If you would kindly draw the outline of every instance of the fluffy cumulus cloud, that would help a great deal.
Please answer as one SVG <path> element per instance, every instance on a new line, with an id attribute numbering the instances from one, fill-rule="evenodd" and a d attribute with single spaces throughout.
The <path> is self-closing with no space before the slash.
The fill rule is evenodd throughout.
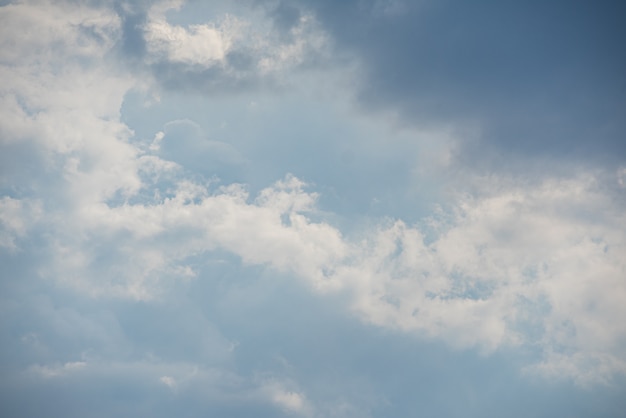
<path id="1" fill-rule="evenodd" d="M 495 40 L 498 61 L 457 74 L 452 66 L 494 58 L 483 49 L 491 31 L 465 23 L 446 33 L 448 43 L 429 38 L 428 28 L 440 21 L 455 22 L 440 6 L 393 1 L 295 4 L 285 1 L 230 5 L 174 2 L 122 3 L 65 1 L 16 1 L 0 6 L 0 225 L 2 346 L 0 362 L 5 413 L 38 416 L 48 405 L 69 416 L 86 416 L 91 400 L 104 414 L 149 411 L 163 417 L 184 405 L 191 415 L 339 417 L 401 415 L 413 412 L 405 374 L 443 376 L 459 383 L 465 367 L 506 356 L 515 357 L 515 370 L 506 378 L 529 393 L 549 380 L 555 387 L 596 400 L 596 390 L 623 391 L 626 371 L 626 211 L 623 152 L 614 135 L 624 133 L 621 120 L 593 113 L 573 143 L 582 144 L 595 134 L 601 149 L 590 163 L 581 163 L 579 154 L 557 159 L 551 149 L 570 131 L 539 121 L 554 137 L 546 155 L 538 149 L 536 130 L 514 129 L 519 120 L 500 108 L 504 93 L 496 92 L 520 57 Z M 289 115 L 294 105 L 285 90 L 297 91 L 304 79 L 302 101 L 320 84 L 315 100 L 331 100 L 341 94 L 358 102 L 345 124 L 378 123 L 385 135 L 359 138 L 363 148 L 339 159 L 359 177 L 372 178 L 380 172 L 363 164 L 349 165 L 349 156 L 389 155 L 392 147 L 416 150 L 403 189 L 389 187 L 398 202 L 420 189 L 432 210 L 416 221 L 359 214 L 335 214 L 324 199 L 343 180 L 334 178 L 330 157 L 310 153 L 321 175 L 311 182 L 295 168 L 259 187 L 256 178 L 267 178 L 268 154 L 300 161 L 310 148 L 254 117 L 255 99 L 274 105 L 278 115 Z M 436 371 L 411 359 L 414 350 L 428 357 L 428 344 L 440 344 L 459 369 L 452 372 L 440 359 Z M 549 79 L 585 80 L 584 88 L 593 89 L 590 67 L 569 73 L 546 56 Z M 458 411 L 469 405 L 477 416 L 490 411 L 480 396 L 461 384 Z M 232 138 L 242 131 L 226 122 L 203 123 L 214 118 L 257 123 L 252 142 Z M 509 162 L 472 163 L 465 140 Z M 595 105 L 586 103 L 552 113 L 559 127 Z M 528 135 L 530 153 L 506 153 L 500 148 L 516 135 Z M 598 396 L 606 416 L 615 416 L 621 405 L 611 393 Z M 517 48 L 530 48 L 514 29 L 501 29 Z M 409 147 L 403 132 L 416 130 L 430 133 Z M 373 109 L 399 110 L 399 117 L 372 119 Z M 553 402 L 536 413 L 542 417 L 568 409 Z M 599 54 L 597 77 L 609 70 L 609 55 Z M 607 104 L 623 104 L 623 96 L 596 94 Z M 484 100 L 475 100 L 481 82 L 493 88 Z M 517 105 L 531 109 L 536 98 L 523 93 Z M 578 63 L 578 52 L 565 51 L 563 64 Z M 435 16 L 420 30 L 411 17 Z M 416 39 L 420 58 L 404 56 Z M 479 75 L 481 68 L 496 77 L 494 85 Z M 341 85 L 330 95 L 326 75 Z M 380 354 L 393 373 L 370 359 Z M 138 122 L 144 112 L 160 122 Z M 215 105 L 236 108 L 234 117 Z M 458 51 L 469 43 L 471 58 Z M 471 141 L 461 136 L 471 125 Z M 260 154 L 264 143 L 277 147 Z M 328 155 L 339 146 L 324 145 Z M 593 36 L 605 36 L 593 25 Z"/>

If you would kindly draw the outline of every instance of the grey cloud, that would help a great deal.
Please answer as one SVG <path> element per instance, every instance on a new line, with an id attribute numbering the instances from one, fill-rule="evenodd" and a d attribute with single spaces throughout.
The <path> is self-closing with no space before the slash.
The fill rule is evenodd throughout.
<path id="1" fill-rule="evenodd" d="M 410 126 L 455 125 L 473 127 L 479 134 L 463 137 L 456 160 L 470 166 L 490 159 L 503 166 L 498 159 L 501 154 L 527 157 L 572 158 L 594 164 L 620 164 L 626 155 L 626 54 L 619 44 L 626 34 L 618 18 L 625 9 L 620 2 L 610 1 L 592 5 L 581 2 L 507 2 L 485 1 L 478 2 L 428 1 L 413 2 L 364 0 L 256 2 L 237 4 L 235 10 L 243 10 L 251 4 L 265 5 L 268 17 L 274 22 L 274 42 L 293 42 L 291 31 L 305 14 L 312 12 L 337 49 L 334 59 L 346 52 L 353 54 L 362 64 L 357 98 L 361 106 L 368 111 L 392 109 L 400 115 L 402 123 Z M 197 66 L 163 60 L 152 62 L 145 67 L 165 89 L 176 91 L 184 90 L 208 94 L 223 93 L 227 94 L 264 88 L 274 89 L 286 83 L 282 73 L 261 74 L 258 69 L 263 52 L 240 43 L 229 50 L 221 63 L 209 66 Z M 146 58 L 146 42 L 143 31 L 149 2 L 140 7 L 117 7 L 123 22 L 122 52 L 133 60 Z M 307 68 L 330 64 L 314 50 L 306 50 L 305 60 L 293 68 Z"/>
<path id="2" fill-rule="evenodd" d="M 363 78 L 358 98 L 363 107 L 370 110 L 395 109 L 400 113 L 404 124 L 414 125 L 449 123 L 478 123 L 482 132 L 480 140 L 466 143 L 462 152 L 478 159 L 485 145 L 497 151 L 529 156 L 541 155 L 598 158 L 601 162 L 623 160 L 626 155 L 626 53 L 621 44 L 626 32 L 619 16 L 624 16 L 623 2 L 610 1 L 599 3 L 554 1 L 545 2 L 482 1 L 478 2 L 440 1 L 404 2 L 398 13 L 380 13 L 381 1 L 307 1 L 305 7 L 314 11 L 319 21 L 332 36 L 337 46 L 353 53 L 362 61 Z M 283 1 L 290 5 L 302 3 Z"/>

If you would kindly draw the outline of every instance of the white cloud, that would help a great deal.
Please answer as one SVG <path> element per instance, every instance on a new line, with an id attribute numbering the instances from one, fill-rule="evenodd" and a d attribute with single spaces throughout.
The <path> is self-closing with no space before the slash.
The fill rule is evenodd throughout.
<path id="1" fill-rule="evenodd" d="M 532 186 L 509 184 L 503 188 L 488 196 L 461 198 L 451 219 L 442 220 L 432 242 L 426 244 L 422 230 L 399 222 L 382 229 L 358 250 L 357 262 L 337 268 L 338 280 L 354 289 L 354 309 L 365 319 L 379 325 L 414 331 L 444 339 L 456 346 L 464 347 L 476 345 L 488 351 L 504 346 L 523 344 L 539 346 L 547 353 L 557 350 L 558 356 L 548 358 L 571 359 L 571 370 L 579 370 L 574 366 L 585 364 L 587 379 L 605 380 L 613 373 L 622 373 L 625 362 L 623 340 L 626 328 L 619 319 L 625 315 L 626 287 L 622 280 L 626 267 L 622 255 L 625 251 L 626 239 L 624 213 L 591 175 L 564 181 L 551 180 Z M 579 379 L 573 371 L 570 377 Z M 604 358 L 601 363 L 593 358 Z"/>
<path id="2" fill-rule="evenodd" d="M 161 3 L 153 6 L 149 14 L 149 21 L 144 27 L 145 37 L 149 51 L 156 59 L 163 59 L 173 62 L 209 67 L 218 64 L 223 61 L 226 55 L 232 46 L 234 40 L 238 37 L 242 23 L 232 17 L 227 17 L 218 27 L 212 24 L 192 25 L 185 27 L 169 24 L 165 17 L 165 12 L 169 9 L 179 8 L 181 4 L 173 4 L 169 5 Z"/>
<path id="3" fill-rule="evenodd" d="M 598 384 L 611 385 L 611 377 L 617 374 L 626 374 L 626 364 L 623 360 L 605 352 L 600 351 L 596 352 L 577 352 L 565 354 L 551 351 L 545 355 L 543 360 L 538 363 L 524 368 L 524 372 L 530 374 L 538 374 L 553 380 L 559 380 L 570 379 L 579 385 L 588 388 Z"/>
<path id="4" fill-rule="evenodd" d="M 163 376 L 159 378 L 159 381 L 170 388 L 170 389 L 175 390 L 177 385 L 177 383 L 175 379 L 169 376 Z"/>
<path id="5" fill-rule="evenodd" d="M 286 409 L 290 411 L 299 412 L 303 410 L 305 404 L 304 397 L 299 393 L 281 390 L 277 390 L 273 393 L 272 398 L 273 402 Z"/>
<path id="6" fill-rule="evenodd" d="M 77 371 L 85 368 L 86 364 L 85 362 L 68 362 L 63 364 L 55 364 L 50 366 L 46 365 L 33 365 L 29 367 L 28 371 L 36 374 L 44 378 L 53 378 L 63 376 Z"/>
<path id="7" fill-rule="evenodd" d="M 158 290 L 160 281 L 182 268 L 176 266 L 191 255 L 222 248 L 240 256 L 245 263 L 262 264 L 297 275 L 322 292 L 342 289 L 352 294 L 352 309 L 367 322 L 442 339 L 457 347 L 479 347 L 488 352 L 505 346 L 539 345 L 547 354 L 559 349 L 559 358 L 606 358 L 611 367 L 585 367 L 598 373 L 596 380 L 607 380 L 611 372 L 622 372 L 624 362 L 622 340 L 626 334 L 626 326 L 619 320 L 625 313 L 626 289 L 622 280 L 625 268 L 622 255 L 626 241 L 623 214 L 589 176 L 565 181 L 547 181 L 531 188 L 510 185 L 490 196 L 462 198 L 450 218 L 437 221 L 432 242 L 426 243 L 426 232 L 399 221 L 362 234 L 362 239 L 350 240 L 325 222 L 313 222 L 307 214 L 314 210 L 315 195 L 303 191 L 303 183 L 291 176 L 262 191 L 252 202 L 244 188 L 236 184 L 211 192 L 199 184 L 181 182 L 173 195 L 153 204 L 110 206 L 103 204 L 83 207 L 78 219 L 88 236 L 102 237 L 125 230 L 132 235 L 119 242 L 119 258 L 112 259 L 117 282 L 113 292 L 143 299 Z M 83 241 L 73 242 L 71 253 L 85 253 Z M 101 277 L 93 283 L 77 280 L 80 285 L 107 287 Z M 88 261 L 80 266 L 84 276 L 96 266 Z M 576 360 L 573 364 L 597 363 Z M 59 273 L 68 267 L 62 263 Z"/>
<path id="8" fill-rule="evenodd" d="M 6 42 L 13 41 L 10 48 L 3 49 L 0 74 L 5 81 L 0 88 L 2 141 L 28 143 L 42 159 L 44 176 L 61 168 L 74 196 L 88 201 L 101 199 L 120 189 L 127 191 L 136 190 L 139 184 L 136 174 L 136 150 L 127 143 L 131 131 L 119 121 L 119 111 L 123 96 L 133 84 L 132 77 L 118 74 L 115 65 L 105 60 L 105 55 L 115 43 L 119 35 L 119 19 L 112 11 L 105 9 L 94 9 L 72 3 L 26 2 L 0 8 L 0 17 L 10 23 L 2 28 Z M 23 33 L 22 27 L 33 28 L 28 37 L 15 39 L 15 34 Z M 11 48 L 19 50 L 19 54 L 12 55 Z"/>
<path id="9" fill-rule="evenodd" d="M 347 248 L 339 232 L 328 225 L 310 222 L 303 213 L 311 209 L 316 196 L 303 192 L 303 183 L 291 176 L 264 190 L 254 202 L 248 202 L 248 193 L 239 185 L 231 185 L 211 194 L 204 186 L 185 181 L 180 182 L 173 195 L 151 204 L 125 204 L 111 207 L 104 202 L 89 204 L 83 202 L 72 215 L 74 228 L 65 231 L 66 239 L 56 247 L 56 274 L 68 278 L 69 282 L 94 294 L 110 292 L 148 299 L 154 291 L 158 291 L 158 277 L 163 274 L 180 276 L 183 270 L 188 277 L 190 272 L 177 264 L 193 254 L 218 248 L 222 248 L 236 253 L 247 263 L 266 264 L 281 271 L 294 272 L 315 282 L 317 286 L 329 286 L 326 270 L 344 256 Z M 99 237 L 117 248 L 106 265 L 101 266 L 104 277 L 90 273 L 99 257 L 85 241 L 86 237 Z M 115 286 L 106 277 L 115 277 Z"/>
<path id="10" fill-rule="evenodd" d="M 258 10 L 252 13 L 248 10 L 246 14 L 240 16 L 224 13 L 213 20 L 198 24 L 180 25 L 169 23 L 167 13 L 179 10 L 185 2 L 179 1 L 166 1 L 153 4 L 149 9 L 143 30 L 148 52 L 145 63 L 156 68 L 156 78 L 165 77 L 165 83 L 172 82 L 178 85 L 193 83 L 193 89 L 242 82 L 249 84 L 264 80 L 273 83 L 286 83 L 291 76 L 291 70 L 308 63 L 313 65 L 326 61 L 331 45 L 327 36 L 312 14 L 303 14 L 295 25 L 285 34 L 275 28 L 269 19 Z M 176 71 L 163 71 L 170 63 L 175 66 Z M 203 71 L 213 69 L 204 76 Z"/>
<path id="11" fill-rule="evenodd" d="M 0 39 L 0 59 L 3 64 L 42 61 L 62 60 L 62 57 L 55 56 L 53 52 L 71 49 L 74 57 L 84 57 L 103 56 L 113 45 L 119 30 L 119 18 L 112 10 L 104 8 L 95 8 L 80 2 L 70 1 L 27 1 L 4 5 L 0 10 L 0 30 L 3 35 Z"/>
<path id="12" fill-rule="evenodd" d="M 305 408 L 305 399 L 303 395 L 297 392 L 292 392 L 277 386 L 273 385 L 266 388 L 270 391 L 270 395 L 272 402 L 284 409 L 291 412 L 303 412 Z"/>
<path id="13" fill-rule="evenodd" d="M 281 409 L 289 413 L 301 416 L 311 416 L 313 412 L 312 407 L 302 392 L 294 388 L 295 385 L 291 382 L 274 378 L 263 381 L 261 385 L 260 390 L 265 398 Z"/>
<path id="14" fill-rule="evenodd" d="M 289 30 L 290 41 L 277 43 L 275 39 L 268 37 L 266 39 L 258 38 L 256 48 L 263 51 L 261 59 L 259 60 L 258 67 L 262 73 L 271 73 L 298 66 L 313 57 L 318 56 L 323 56 L 324 52 L 329 49 L 329 40 L 326 34 L 320 29 L 313 15 L 305 14 L 299 18 L 298 24 Z"/>

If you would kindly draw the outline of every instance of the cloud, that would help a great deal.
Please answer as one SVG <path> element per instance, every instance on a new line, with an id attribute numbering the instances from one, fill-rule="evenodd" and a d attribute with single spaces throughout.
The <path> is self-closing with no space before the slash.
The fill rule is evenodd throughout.
<path id="1" fill-rule="evenodd" d="M 183 227 L 188 219 L 204 219 L 207 223 L 192 223 L 207 234 L 198 236 L 198 249 L 224 248 L 240 256 L 245 263 L 266 264 L 280 270 L 293 272 L 321 290 L 342 289 L 351 292 L 353 309 L 366 320 L 377 324 L 445 339 L 456 346 L 465 347 L 477 345 L 492 350 L 507 344 L 538 344 L 548 350 L 562 346 L 577 353 L 606 352 L 618 363 L 622 362 L 620 341 L 626 330 L 612 319 L 623 315 L 622 308 L 626 293 L 620 282 L 624 266 L 620 256 L 624 248 L 623 216 L 618 208 L 605 212 L 601 222 L 586 219 L 585 215 L 610 206 L 607 196 L 597 190 L 592 177 L 577 181 L 545 183 L 532 190 L 507 188 L 507 193 L 460 202 L 450 223 L 443 225 L 431 244 L 425 244 L 425 232 L 398 222 L 365 235 L 362 241 L 349 242 L 334 228 L 323 223 L 313 223 L 301 212 L 311 210 L 312 196 L 302 192 L 295 179 L 289 179 L 263 191 L 253 204 L 247 204 L 247 195 L 238 188 L 230 188 L 193 204 L 168 206 L 172 214 L 163 218 L 172 221 L 162 230 Z M 139 219 L 150 219 L 150 208 L 143 208 L 126 224 L 137 230 L 143 228 Z M 538 321 L 544 331 L 535 341 L 525 328 L 525 321 Z M 115 216 L 93 217 L 112 220 Z M 565 329 L 574 326 L 573 334 Z M 186 213 L 182 219 L 175 213 Z"/>
<path id="2" fill-rule="evenodd" d="M 159 378 L 160 383 L 161 382 L 172 389 L 175 389 L 176 387 L 176 381 L 171 377 L 167 376 L 163 376 Z"/>
<path id="3" fill-rule="evenodd" d="M 451 124 L 464 128 L 479 128 L 481 134 L 475 138 L 464 138 L 461 144 L 462 163 L 475 166 L 493 153 L 526 158 L 540 156 L 565 157 L 595 165 L 619 164 L 626 154 L 622 139 L 625 129 L 624 120 L 626 57 L 617 40 L 624 38 L 624 29 L 616 17 L 623 12 L 623 6 L 613 1 L 598 7 L 563 2 L 514 4 L 495 2 L 468 4 L 461 2 L 386 2 L 373 1 L 348 1 L 338 5 L 333 1 L 281 2 L 282 8 L 295 7 L 313 14 L 338 49 L 353 55 L 358 63 L 358 82 L 359 102 L 365 110 L 395 113 L 404 126 L 439 126 Z M 495 164 L 502 171 L 506 166 Z"/>
<path id="4" fill-rule="evenodd" d="M 316 195 L 303 191 L 304 183 L 291 176 L 260 192 L 252 201 L 241 185 L 224 186 L 211 193 L 206 187 L 186 181 L 178 183 L 174 194 L 149 204 L 85 205 L 72 215 L 81 235 L 69 230 L 69 236 L 100 237 L 97 247 L 80 238 L 57 242 L 55 259 L 54 276 L 70 278 L 68 283 L 93 295 L 108 294 L 141 299 L 158 296 L 159 288 L 188 268 L 185 263 L 190 256 L 220 249 L 236 254 L 245 264 L 258 264 L 301 277 L 321 292 L 347 291 L 351 308 L 367 322 L 443 340 L 462 348 L 477 346 L 488 352 L 507 346 L 536 345 L 547 354 L 557 350 L 561 356 L 605 356 L 614 367 L 598 367 L 588 379 L 605 380 L 622 369 L 621 342 L 626 330 L 615 318 L 622 317 L 626 291 L 620 281 L 625 267 L 621 258 L 626 239 L 620 226 L 625 222 L 623 214 L 593 177 L 588 175 L 576 180 L 547 182 L 529 187 L 510 185 L 491 195 L 462 197 L 447 217 L 432 219 L 431 226 L 407 226 L 401 220 L 363 232 L 360 239 L 344 237 L 338 229 L 322 221 L 312 221 Z M 118 250 L 101 253 L 101 245 L 109 240 L 113 236 Z M 602 210 L 602 218 L 588 217 Z"/>
<path id="5" fill-rule="evenodd" d="M 233 43 L 233 38 L 237 37 L 240 24 L 233 18 L 228 19 L 217 27 L 210 25 L 191 25 L 187 28 L 175 25 L 170 25 L 167 21 L 164 14 L 170 7 L 178 8 L 181 4 L 174 4 L 163 7 L 161 2 L 152 7 L 148 15 L 149 19 L 144 26 L 144 36 L 149 56 L 156 60 L 160 59 L 192 66 L 208 67 L 222 63 Z"/>
<path id="6" fill-rule="evenodd" d="M 31 366 L 30 371 L 39 375 L 45 378 L 50 378 L 62 376 L 66 374 L 74 372 L 84 368 L 86 364 L 85 362 L 69 362 L 61 365 L 47 366 L 35 365 Z"/>
<path id="7" fill-rule="evenodd" d="M 312 410 L 304 394 L 286 387 L 286 383 L 275 379 L 271 379 L 262 384 L 261 389 L 270 400 L 273 403 L 283 410 L 298 416 L 311 416 Z"/>
<path id="8" fill-rule="evenodd" d="M 67 178 L 77 193 L 92 194 L 99 198 L 110 193 L 111 182 L 125 185 L 130 190 L 137 186 L 136 178 L 126 170 L 134 164 L 134 151 L 126 142 L 130 134 L 129 129 L 118 121 L 121 99 L 132 83 L 130 76 L 117 76 L 110 62 L 103 60 L 106 51 L 113 47 L 118 32 L 119 20 L 111 11 L 94 9 L 81 6 L 74 8 L 63 2 L 56 7 L 44 2 L 40 7 L 25 3 L 7 5 L 0 10 L 2 17 L 12 22 L 2 30 L 10 30 L 15 25 L 35 27 L 37 32 L 35 37 L 20 40 L 19 44 L 23 49 L 18 59 L 13 59 L 11 48 L 3 49 L 4 60 L 0 69 L 7 83 L 3 84 L 2 92 L 4 107 L 2 114 L 3 126 L 7 127 L 2 136 L 4 144 L 15 149 L 33 148 L 28 158 L 36 161 L 36 176 L 46 177 L 46 170 L 56 170 L 61 158 Z M 49 54 L 43 53 L 44 41 L 55 45 L 56 49 Z M 4 187 L 9 178 L 14 173 L 6 173 Z M 85 133 L 91 133 L 95 136 L 85 140 Z M 108 141 L 107 136 L 114 136 L 116 140 Z M 59 13 L 64 18 L 55 18 Z"/>
<path id="9" fill-rule="evenodd" d="M 183 2 L 160 1 L 141 5 L 135 8 L 121 7 L 118 11 L 122 22 L 121 53 L 133 65 L 147 74 L 155 89 L 178 90 L 213 93 L 248 90 L 266 86 L 276 87 L 288 84 L 294 70 L 311 68 L 323 63 L 329 47 L 326 37 L 310 14 L 300 14 L 289 28 L 273 29 L 271 22 L 253 9 L 232 4 L 229 11 L 220 11 L 214 20 L 201 23 L 172 24 L 168 19 L 182 8 Z M 191 2 L 187 8 L 205 7 Z"/>

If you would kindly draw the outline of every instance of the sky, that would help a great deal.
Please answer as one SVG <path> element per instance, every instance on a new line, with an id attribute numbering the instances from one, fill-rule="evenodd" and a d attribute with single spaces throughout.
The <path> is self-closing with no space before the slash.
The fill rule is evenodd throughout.
<path id="1" fill-rule="evenodd" d="M 621 1 L 284 0 L 0 0 L 0 415 L 15 417 L 304 417 L 308 418 L 441 417 L 622 417 L 626 406 L 626 63 L 624 5 Z"/>

